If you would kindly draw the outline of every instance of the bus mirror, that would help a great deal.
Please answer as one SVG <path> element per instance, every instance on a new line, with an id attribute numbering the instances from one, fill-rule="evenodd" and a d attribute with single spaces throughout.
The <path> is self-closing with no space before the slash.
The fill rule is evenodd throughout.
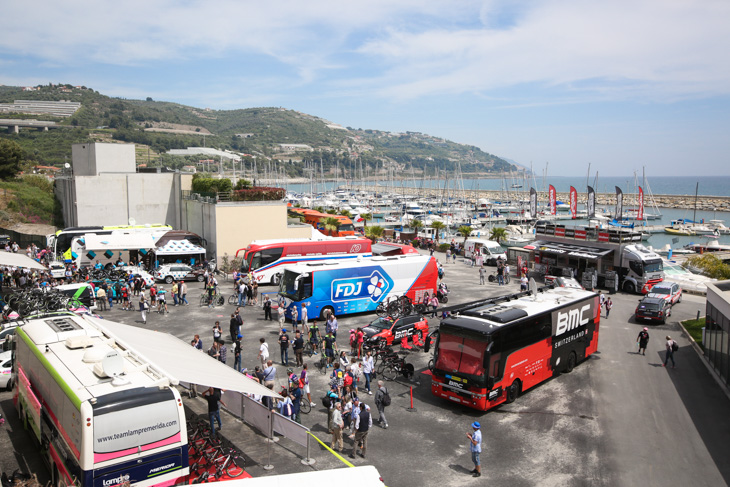
<path id="1" fill-rule="evenodd" d="M 483 359 L 483 368 L 487 371 L 489 370 L 489 366 L 491 357 L 491 352 L 489 351 L 485 351 Z"/>
<path id="2" fill-rule="evenodd" d="M 426 353 L 428 353 L 430 349 L 431 339 L 431 335 L 429 335 L 425 337 L 425 342 L 423 346 L 423 351 Z"/>
<path id="3" fill-rule="evenodd" d="M 248 272 L 249 270 L 249 264 L 247 261 L 243 260 L 241 266 L 241 270 L 244 272 Z"/>

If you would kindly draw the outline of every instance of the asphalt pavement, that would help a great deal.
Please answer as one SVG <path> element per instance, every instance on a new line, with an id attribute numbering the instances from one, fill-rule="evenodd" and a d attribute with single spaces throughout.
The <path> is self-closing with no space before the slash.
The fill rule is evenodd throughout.
<path id="1" fill-rule="evenodd" d="M 632 316 L 639 296 L 616 294 L 610 318 L 600 320 L 599 351 L 568 374 L 561 374 L 523 394 L 514 403 L 483 413 L 431 396 L 429 375 L 423 374 L 431 354 L 411 351 L 406 359 L 416 367 L 415 381 L 386 382 L 394 402 L 386 411 L 390 429 L 374 426 L 369 436 L 367 461 L 358 457 L 353 463 L 376 465 L 388 486 L 453 485 L 569 486 L 600 485 L 610 486 L 727 485 L 730 478 L 730 459 L 725 446 L 730 435 L 730 401 L 715 382 L 677 323 L 705 309 L 705 297 L 685 295 L 667 325 L 647 325 L 651 337 L 646 356 L 636 354 L 636 337 L 643 324 L 634 323 Z M 246 453 L 249 472 L 256 477 L 316 469 L 345 467 L 339 459 L 313 441 L 311 455 L 317 462 L 311 467 L 300 464 L 305 449 L 285 439 L 271 445 L 256 431 L 225 414 L 222 432 Z M 228 323 L 235 306 L 210 309 L 196 305 L 203 285 L 190 283 L 189 306 L 172 307 L 168 315 L 149 314 L 147 325 L 142 324 L 140 314 L 115 308 L 103 314 L 104 318 L 173 334 L 188 343 L 194 334 L 200 334 L 206 348 L 211 345 L 213 322 L 219 320 L 227 338 Z M 277 321 L 263 321 L 263 310 L 257 306 L 243 307 L 244 367 L 254 368 L 260 336 L 269 342 L 272 359 L 278 363 L 277 390 L 285 383 L 286 367 L 280 364 Z M 451 290 L 449 305 L 517 291 L 518 285 L 479 284 L 478 270 L 461 261 L 445 265 L 445 281 Z M 9 472 L 21 465 L 37 470 L 37 454 L 16 420 L 5 424 L 0 440 L 0 467 Z M 329 379 L 310 365 L 312 396 L 317 405 L 301 421 L 328 444 L 327 415 L 320 403 Z M 473 479 L 466 435 L 473 420 L 481 421 L 484 441 L 482 478 Z M 340 318 L 339 347 L 348 351 L 348 329 L 366 324 L 376 317 L 371 314 Z M 681 348 L 675 355 L 677 368 L 663 368 L 664 336 L 668 334 L 679 341 Z M 7 418 L 15 417 L 10 392 L 0 393 L 0 407 Z M 190 411 L 205 412 L 202 399 L 184 400 Z M 233 290 L 230 282 L 220 282 L 226 296 Z M 374 408 L 373 396 L 365 396 L 365 402 Z M 416 411 L 409 410 L 411 389 Z M 428 319 L 431 327 L 438 326 L 437 319 Z M 275 291 L 268 285 L 259 289 L 265 292 Z M 232 366 L 233 358 L 230 352 L 227 363 Z M 275 466 L 271 471 L 262 467 L 268 464 Z M 346 439 L 346 449 L 353 443 Z"/>

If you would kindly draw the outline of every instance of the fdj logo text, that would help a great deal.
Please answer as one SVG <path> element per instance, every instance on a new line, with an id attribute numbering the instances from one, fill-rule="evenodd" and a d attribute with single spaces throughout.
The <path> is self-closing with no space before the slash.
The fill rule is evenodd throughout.
<path id="1" fill-rule="evenodd" d="M 378 302 L 391 286 L 388 280 L 379 271 L 375 271 L 369 276 L 365 277 L 338 279 L 332 281 L 332 302 L 338 302 L 359 299 L 370 299 L 374 302 Z"/>

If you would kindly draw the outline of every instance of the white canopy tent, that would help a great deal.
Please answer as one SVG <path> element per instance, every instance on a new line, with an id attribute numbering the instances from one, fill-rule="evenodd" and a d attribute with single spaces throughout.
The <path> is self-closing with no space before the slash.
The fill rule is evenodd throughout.
<path id="1" fill-rule="evenodd" d="M 154 249 L 155 254 L 160 255 L 180 255 L 201 254 L 205 254 L 206 250 L 202 247 L 196 245 L 187 240 L 170 240 L 162 246 Z"/>
<path id="2" fill-rule="evenodd" d="M 264 396 L 279 397 L 277 393 L 227 366 L 170 334 L 145 329 L 106 320 L 87 317 L 102 329 L 119 338 L 120 344 L 133 349 L 158 369 L 164 372 L 173 384 L 184 382 L 240 392 Z"/>
<path id="3" fill-rule="evenodd" d="M 30 258 L 24 254 L 0 251 L 0 266 L 15 267 L 21 267 L 42 270 L 48 270 L 45 266 Z"/>

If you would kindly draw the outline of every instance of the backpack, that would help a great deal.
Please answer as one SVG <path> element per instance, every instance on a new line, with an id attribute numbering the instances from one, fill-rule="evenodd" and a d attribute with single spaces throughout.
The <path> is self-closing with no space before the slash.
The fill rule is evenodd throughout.
<path id="1" fill-rule="evenodd" d="M 387 407 L 391 405 L 391 398 L 389 394 L 386 389 L 384 392 L 382 397 L 381 400 L 382 405 Z"/>
<path id="2" fill-rule="evenodd" d="M 671 348 L 673 352 L 675 352 L 679 350 L 679 347 L 676 341 L 675 342 L 673 339 Z"/>
<path id="3" fill-rule="evenodd" d="M 322 403 L 324 407 L 329 409 L 332 405 L 331 400 L 329 396 L 325 396 L 322 400 Z"/>

